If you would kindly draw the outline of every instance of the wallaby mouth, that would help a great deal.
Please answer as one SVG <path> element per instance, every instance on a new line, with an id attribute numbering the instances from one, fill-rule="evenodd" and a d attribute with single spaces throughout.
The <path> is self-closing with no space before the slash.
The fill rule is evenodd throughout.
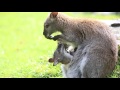
<path id="1" fill-rule="evenodd" d="M 58 60 L 54 60 L 53 66 L 55 66 L 60 62 Z"/>
<path id="2" fill-rule="evenodd" d="M 48 34 L 45 30 L 43 33 L 43 35 L 48 39 L 53 39 L 53 36 Z"/>
<path id="3" fill-rule="evenodd" d="M 51 35 L 43 35 L 48 39 L 53 39 L 53 36 Z"/>

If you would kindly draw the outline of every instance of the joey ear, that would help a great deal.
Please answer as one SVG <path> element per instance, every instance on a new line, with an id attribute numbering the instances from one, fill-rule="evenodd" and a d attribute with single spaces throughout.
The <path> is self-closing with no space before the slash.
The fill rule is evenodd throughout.
<path id="1" fill-rule="evenodd" d="M 51 12 L 50 17 L 52 18 L 56 18 L 58 14 L 58 12 Z"/>

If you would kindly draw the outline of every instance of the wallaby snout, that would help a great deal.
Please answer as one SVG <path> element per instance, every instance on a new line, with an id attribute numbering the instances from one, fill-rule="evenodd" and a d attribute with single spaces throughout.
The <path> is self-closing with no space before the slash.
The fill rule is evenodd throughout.
<path id="1" fill-rule="evenodd" d="M 59 63 L 59 57 L 58 59 L 51 58 L 48 60 L 51 64 L 52 62 L 54 67 L 55 66 Z"/>
<path id="2" fill-rule="evenodd" d="M 49 60 L 50 63 L 53 63 L 54 61 L 53 57 L 52 59 L 51 57 Z"/>
<path id="3" fill-rule="evenodd" d="M 46 37 L 46 33 L 47 34 L 44 29 L 43 35 Z"/>
<path id="4" fill-rule="evenodd" d="M 43 35 L 48 39 L 52 39 L 54 38 L 50 35 L 44 30 Z"/>
<path id="5" fill-rule="evenodd" d="M 44 30 L 43 35 L 48 39 L 50 39 L 50 37 L 46 31 L 47 30 Z"/>
<path id="6" fill-rule="evenodd" d="M 60 62 L 58 60 L 54 60 L 53 66 L 55 66 Z"/>

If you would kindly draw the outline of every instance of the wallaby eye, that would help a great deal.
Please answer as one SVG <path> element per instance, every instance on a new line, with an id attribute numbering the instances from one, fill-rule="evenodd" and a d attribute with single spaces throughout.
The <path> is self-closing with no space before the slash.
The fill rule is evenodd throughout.
<path id="1" fill-rule="evenodd" d="M 44 26 L 47 28 L 50 26 L 48 24 Z"/>

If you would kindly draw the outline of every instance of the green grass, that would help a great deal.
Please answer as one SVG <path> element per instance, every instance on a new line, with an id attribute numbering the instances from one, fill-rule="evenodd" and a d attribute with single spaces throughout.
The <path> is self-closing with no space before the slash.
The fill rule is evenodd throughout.
<path id="1" fill-rule="evenodd" d="M 51 40 L 47 40 L 43 35 L 43 25 L 45 20 L 48 15 L 48 13 L 46 12 L 0 12 L 0 78 L 61 78 L 62 76 L 60 66 L 60 64 L 54 67 L 51 63 L 48 62 L 48 59 L 53 56 L 52 55 L 56 47 L 57 43 Z M 102 19 L 116 19 L 120 17 L 113 15 L 108 16 L 96 15 L 82 13 L 80 14 L 75 14 L 68 12 L 66 14 L 77 17 L 86 17 Z M 116 70 L 118 70 L 110 77 L 115 77 L 119 76 L 116 74 L 118 73 L 120 69 L 119 65 Z"/>

